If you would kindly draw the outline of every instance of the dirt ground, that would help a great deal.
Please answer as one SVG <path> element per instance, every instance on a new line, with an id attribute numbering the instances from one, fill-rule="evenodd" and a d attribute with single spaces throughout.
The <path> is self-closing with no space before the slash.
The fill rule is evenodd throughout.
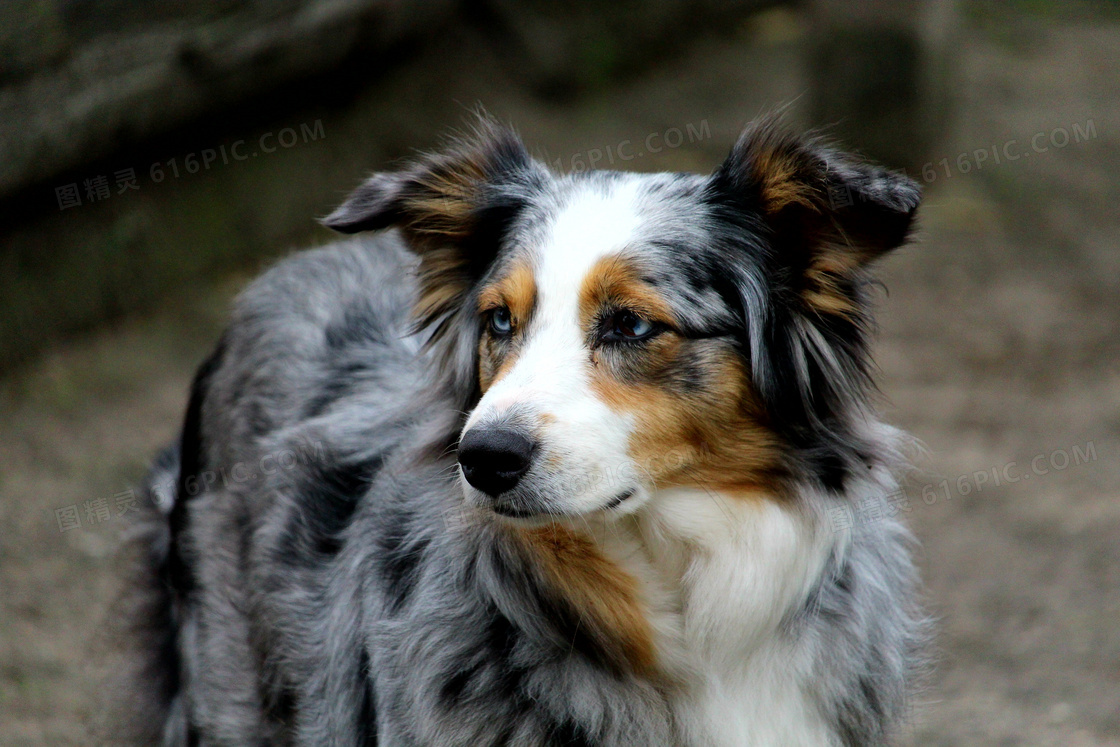
<path id="1" fill-rule="evenodd" d="M 918 745 L 1120 745 L 1120 292 L 1120 210 L 1120 23 L 1096 19 L 1007 26 L 982 17 L 967 19 L 957 57 L 962 77 L 952 133 L 930 164 L 920 241 L 884 262 L 878 357 L 886 418 L 914 433 L 927 446 L 908 488 L 907 518 L 918 537 L 929 610 L 939 620 L 938 665 L 900 742 Z M 156 449 L 176 432 L 190 375 L 218 333 L 230 298 L 249 276 L 243 274 L 170 298 L 165 307 L 64 345 L 1 383 L 0 406 L 0 745 L 86 745 L 98 713 L 116 696 L 100 680 L 115 664 L 103 655 L 123 563 L 116 551 L 129 520 L 127 489 Z M 750 87 L 760 103 L 778 104 L 792 83 L 753 74 L 736 35 L 695 45 L 671 75 L 654 72 L 611 94 L 554 112 L 532 102 L 504 102 L 530 119 L 525 136 L 564 157 L 706 119 L 713 136 L 638 164 L 641 168 L 709 169 L 750 112 L 726 101 L 725 90 Z M 780 61 L 796 41 L 796 27 L 775 16 L 765 28 L 742 29 Z"/>

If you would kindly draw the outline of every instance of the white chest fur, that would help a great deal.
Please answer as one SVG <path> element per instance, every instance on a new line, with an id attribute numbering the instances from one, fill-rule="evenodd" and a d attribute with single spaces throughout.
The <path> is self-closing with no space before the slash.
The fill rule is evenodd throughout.
<path id="1" fill-rule="evenodd" d="M 633 516 L 595 530 L 606 552 L 638 579 L 649 607 L 660 664 L 678 683 L 668 694 L 685 745 L 821 746 L 835 741 L 817 710 L 810 692 L 810 662 L 799 643 L 781 629 L 782 620 L 804 602 L 825 568 L 828 556 L 842 537 L 822 527 L 818 520 L 766 498 L 728 497 L 696 488 L 659 492 Z"/>

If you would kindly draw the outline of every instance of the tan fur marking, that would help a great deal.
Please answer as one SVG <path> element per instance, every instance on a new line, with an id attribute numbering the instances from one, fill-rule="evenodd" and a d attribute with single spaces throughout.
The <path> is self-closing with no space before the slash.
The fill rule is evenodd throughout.
<path id="1" fill-rule="evenodd" d="M 812 198 L 813 190 L 799 175 L 798 165 L 789 154 L 778 153 L 771 149 L 759 153 L 754 162 L 754 172 L 761 185 L 761 192 L 765 210 L 771 214 L 777 213 L 794 203 L 799 204 L 808 209 L 816 211 L 817 207 Z"/>
<path id="2" fill-rule="evenodd" d="M 600 367 L 596 369 L 592 385 L 598 396 L 614 410 L 632 414 L 636 421 L 629 445 L 629 455 L 655 487 L 698 486 L 731 495 L 756 495 L 761 488 L 776 493 L 775 477 L 778 469 L 779 441 L 763 423 L 762 407 L 755 400 L 742 364 L 731 351 L 711 351 L 711 355 L 702 362 L 706 376 L 712 383 L 695 396 L 682 395 L 653 384 L 631 385 L 618 381 Z M 670 363 L 684 344 L 677 338 L 652 351 L 651 368 Z"/>
<path id="3" fill-rule="evenodd" d="M 808 305 L 820 313 L 851 317 L 859 312 L 853 300 L 840 287 L 838 281 L 842 278 L 849 278 L 859 271 L 860 265 L 863 260 L 859 254 L 847 247 L 827 245 L 818 248 L 806 272 L 807 287 L 802 295 Z"/>
<path id="4" fill-rule="evenodd" d="M 606 558 L 592 540 L 565 526 L 552 524 L 546 526 L 515 530 L 537 559 L 537 565 L 549 587 L 569 602 L 575 611 L 583 616 L 581 623 L 601 645 L 617 647 L 618 659 L 627 663 L 639 674 L 651 674 L 655 667 L 655 652 L 652 632 L 642 606 L 636 580 L 617 565 Z"/>
<path id="5" fill-rule="evenodd" d="M 418 272 L 420 291 L 414 307 L 414 316 L 418 319 L 426 321 L 438 315 L 453 305 L 466 291 L 468 280 L 463 276 L 461 262 L 456 252 L 446 249 L 430 251 L 424 255 Z"/>
<path id="6" fill-rule="evenodd" d="M 498 279 L 481 289 L 479 295 L 478 310 L 484 311 L 501 306 L 509 308 L 516 326 L 518 322 L 524 323 L 529 317 L 535 304 L 536 296 L 536 285 L 532 267 L 525 261 L 518 261 Z"/>
<path id="7" fill-rule="evenodd" d="M 828 241 L 826 230 L 808 230 L 804 238 L 812 244 L 809 248 L 812 258 L 805 274 L 806 286 L 802 296 L 806 304 L 818 313 L 848 317 L 855 316 L 859 311 L 852 299 L 845 294 L 838 283 L 839 278 L 850 277 L 867 258 L 851 247 Z M 794 154 L 777 152 L 772 148 L 761 152 L 754 161 L 754 173 L 760 184 L 764 208 L 768 214 L 775 215 L 795 203 L 814 214 L 822 213 L 821 195 L 800 170 Z"/>
<path id="8" fill-rule="evenodd" d="M 430 171 L 418 179 L 418 189 L 402 201 L 402 232 L 421 257 L 421 264 L 418 272 L 420 291 L 413 313 L 421 323 L 427 324 L 453 307 L 468 290 L 470 281 L 465 272 L 463 255 L 455 243 L 469 234 L 473 227 L 472 214 L 479 186 L 485 178 L 484 152 L 471 150 L 446 157 L 432 166 Z"/>
<path id="9" fill-rule="evenodd" d="M 418 234 L 431 234 L 452 237 L 463 237 L 469 231 L 471 212 L 475 203 L 479 184 L 485 179 L 484 164 L 480 161 L 482 153 L 465 154 L 435 169 L 419 181 L 420 192 L 405 202 L 405 210 L 412 218 L 407 227 Z"/>

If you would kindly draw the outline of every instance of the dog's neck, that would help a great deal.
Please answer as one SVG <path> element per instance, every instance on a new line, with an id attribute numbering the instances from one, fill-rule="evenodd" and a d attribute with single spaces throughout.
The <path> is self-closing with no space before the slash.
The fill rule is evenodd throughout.
<path id="1" fill-rule="evenodd" d="M 827 530 L 813 517 L 771 495 L 729 495 L 702 489 L 675 489 L 658 492 L 634 514 L 622 518 L 590 520 L 586 525 L 605 554 L 637 579 L 655 641 L 659 666 L 673 684 L 671 698 L 688 743 L 734 744 L 744 734 L 757 734 L 754 744 L 825 744 L 830 741 L 806 691 L 806 673 L 797 667 L 798 641 L 783 633 L 782 626 L 803 604 L 823 574 L 830 553 L 836 551 L 840 536 Z"/>

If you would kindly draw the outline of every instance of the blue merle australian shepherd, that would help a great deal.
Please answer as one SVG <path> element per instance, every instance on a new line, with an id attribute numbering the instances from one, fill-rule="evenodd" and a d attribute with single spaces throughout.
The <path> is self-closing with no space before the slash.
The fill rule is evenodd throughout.
<path id="1" fill-rule="evenodd" d="M 877 745 L 888 743 L 903 715 L 925 637 L 907 531 L 884 511 L 876 521 L 835 521 L 896 492 L 906 439 L 875 417 L 868 359 L 870 263 L 906 240 L 919 199 L 916 183 L 766 122 L 749 127 L 714 174 L 551 173 L 506 128 L 483 118 L 471 135 L 400 170 L 372 175 L 324 223 L 358 237 L 281 261 L 242 294 L 225 335 L 195 378 L 180 442 L 159 459 L 147 484 L 152 520 L 146 540 L 144 596 L 130 612 L 144 641 L 135 672 L 142 705 L 129 721 L 140 742 L 170 745 L 614 746 Z"/>

